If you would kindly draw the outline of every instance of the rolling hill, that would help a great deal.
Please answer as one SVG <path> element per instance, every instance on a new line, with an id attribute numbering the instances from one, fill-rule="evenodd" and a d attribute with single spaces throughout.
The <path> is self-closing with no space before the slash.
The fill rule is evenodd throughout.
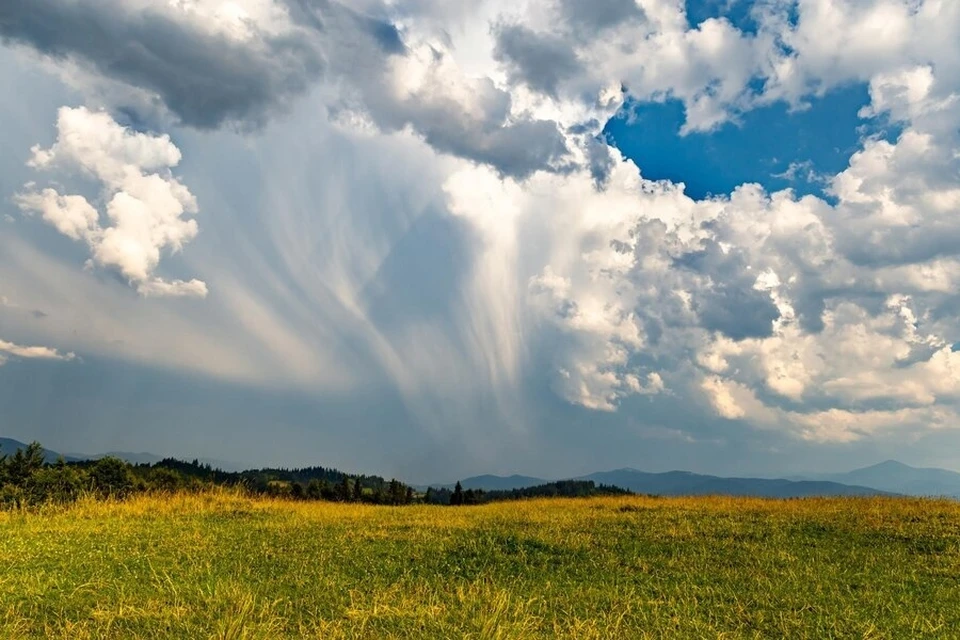
<path id="1" fill-rule="evenodd" d="M 819 480 L 867 486 L 889 492 L 918 496 L 942 496 L 960 498 L 960 473 L 938 468 L 916 468 L 891 459 L 878 464 L 843 473 L 807 476 L 802 479 Z"/>
<path id="2" fill-rule="evenodd" d="M 9 438 L 0 437 L 0 456 L 11 455 L 20 449 L 25 449 L 28 445 L 25 443 Z M 47 449 L 43 449 L 45 462 L 54 463 L 61 457 L 60 453 Z M 78 459 L 68 456 L 62 456 L 68 461 L 75 461 Z"/>
<path id="3" fill-rule="evenodd" d="M 183 460 L 190 457 L 176 456 L 161 456 L 147 452 L 133 452 L 111 451 L 100 454 L 69 454 L 68 459 L 85 460 L 97 460 L 106 457 L 115 457 L 132 464 L 154 464 L 166 458 L 171 457 Z M 230 472 L 237 472 L 247 470 L 250 466 L 227 461 L 209 458 L 197 458 L 199 464 L 210 465 L 212 468 Z"/>
<path id="4" fill-rule="evenodd" d="M 97 454 L 88 454 L 72 453 L 64 454 L 44 448 L 44 458 L 47 463 L 55 463 L 61 455 L 68 462 L 77 462 L 87 460 L 96 460 L 106 457 L 115 457 L 132 464 L 155 464 L 166 457 L 146 452 L 135 453 L 131 452 L 113 451 Z M 198 462 L 209 465 L 214 468 L 230 472 L 237 472 L 245 470 L 251 467 L 228 461 L 208 458 L 200 458 Z M 27 444 L 11 438 L 0 437 L 0 455 L 10 455 L 19 449 L 25 448 Z"/>
<path id="5" fill-rule="evenodd" d="M 880 495 L 888 492 L 871 487 L 845 484 L 829 481 L 825 481 L 748 478 L 727 478 L 681 471 L 674 471 L 662 473 L 648 473 L 632 469 L 620 469 L 614 471 L 594 473 L 577 479 L 592 480 L 599 484 L 614 485 L 642 494 L 673 496 L 723 495 L 786 498 L 818 496 L 839 496 Z"/>
<path id="6" fill-rule="evenodd" d="M 750 496 L 785 498 L 811 496 L 835 496 L 880 495 L 890 491 L 873 487 L 825 480 L 798 480 L 751 478 L 727 478 L 682 471 L 674 471 L 663 473 L 648 473 L 633 469 L 626 468 L 612 471 L 594 473 L 572 479 L 593 481 L 597 484 L 612 485 L 642 494 L 675 496 L 688 495 L 717 495 Z M 514 475 L 510 476 L 483 475 L 466 478 L 460 481 L 463 489 L 481 489 L 487 491 L 507 491 L 532 487 L 545 484 L 548 480 L 528 476 Z M 431 485 L 440 488 L 452 488 L 453 485 Z"/>

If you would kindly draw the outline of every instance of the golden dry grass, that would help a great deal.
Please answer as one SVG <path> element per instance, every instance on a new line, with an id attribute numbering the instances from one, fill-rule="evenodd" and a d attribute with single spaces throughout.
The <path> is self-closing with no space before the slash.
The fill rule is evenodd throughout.
<path id="1" fill-rule="evenodd" d="M 956 502 L 881 498 L 812 499 L 783 501 L 725 498 L 539 500 L 461 508 L 426 506 L 392 507 L 253 499 L 226 490 L 196 495 L 141 496 L 122 503 L 88 501 L 62 508 L 0 513 L 0 638 L 557 638 L 794 638 L 873 638 L 960 637 L 960 505 Z"/>

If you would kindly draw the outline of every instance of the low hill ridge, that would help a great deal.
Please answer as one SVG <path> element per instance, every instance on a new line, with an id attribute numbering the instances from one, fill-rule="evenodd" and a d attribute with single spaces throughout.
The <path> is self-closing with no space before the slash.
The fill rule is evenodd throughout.
<path id="1" fill-rule="evenodd" d="M 842 473 L 809 475 L 800 479 L 809 480 L 823 480 L 842 483 L 865 485 L 889 492 L 918 496 L 938 496 L 960 498 L 960 473 L 944 469 L 927 467 L 914 467 L 895 460 L 888 460 L 877 464 Z"/>
<path id="2" fill-rule="evenodd" d="M 644 494 L 677 496 L 686 495 L 721 495 L 775 497 L 781 498 L 815 496 L 881 495 L 891 492 L 869 486 L 845 484 L 831 481 L 798 479 L 730 478 L 700 474 L 683 470 L 676 470 L 659 473 L 645 472 L 629 467 L 580 476 L 572 479 L 592 481 L 599 485 L 615 486 Z M 530 488 L 546 484 L 551 480 L 519 475 L 503 476 L 486 474 L 462 479 L 460 483 L 463 489 L 480 489 L 486 491 L 507 491 Z M 437 488 L 452 489 L 454 484 L 424 485 Z"/>

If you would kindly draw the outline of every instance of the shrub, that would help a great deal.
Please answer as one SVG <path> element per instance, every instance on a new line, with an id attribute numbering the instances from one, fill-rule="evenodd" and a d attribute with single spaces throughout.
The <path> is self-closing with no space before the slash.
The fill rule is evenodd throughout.
<path id="1" fill-rule="evenodd" d="M 180 474 L 173 470 L 165 467 L 156 467 L 151 472 L 148 484 L 149 487 L 155 490 L 169 493 L 173 493 L 183 488 L 183 482 L 184 478 Z"/>
<path id="2" fill-rule="evenodd" d="M 30 504 L 55 503 L 62 504 L 75 501 L 81 493 L 83 484 L 81 476 L 76 469 L 69 467 L 61 460 L 58 464 L 36 470 L 26 484 L 25 491 L 26 499 Z"/>
<path id="3" fill-rule="evenodd" d="M 98 494 L 105 497 L 124 497 L 132 493 L 135 488 L 135 479 L 127 463 L 115 457 L 106 457 L 97 461 L 89 471 L 91 489 Z"/>

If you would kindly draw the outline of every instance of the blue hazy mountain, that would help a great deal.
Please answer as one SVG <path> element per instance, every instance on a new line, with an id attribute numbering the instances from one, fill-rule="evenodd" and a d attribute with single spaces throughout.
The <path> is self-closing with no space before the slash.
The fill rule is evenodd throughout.
<path id="1" fill-rule="evenodd" d="M 682 471 L 674 471 L 663 473 L 649 473 L 627 468 L 611 471 L 594 473 L 576 478 L 574 480 L 590 480 L 598 484 L 613 485 L 638 493 L 670 496 L 691 495 L 725 495 L 771 497 L 783 498 L 813 496 L 875 495 L 888 493 L 875 487 L 853 485 L 824 480 L 800 480 L 749 478 L 727 478 Z M 518 475 L 507 476 L 481 475 L 462 479 L 461 484 L 464 489 L 482 489 L 487 491 L 519 489 L 542 485 L 550 481 L 544 479 Z M 434 487 L 453 488 L 452 484 L 434 485 Z"/>
<path id="2" fill-rule="evenodd" d="M 114 451 L 97 454 L 84 454 L 72 453 L 64 454 L 48 449 L 44 449 L 44 460 L 49 463 L 54 463 L 62 456 L 67 462 L 76 462 L 86 460 L 97 460 L 104 457 L 116 457 L 132 464 L 153 464 L 168 456 L 161 456 L 146 452 L 135 453 L 131 452 Z M 233 462 L 201 457 L 198 461 L 202 464 L 208 464 L 212 467 L 232 472 L 245 470 L 250 467 Z M 27 448 L 27 444 L 11 438 L 0 437 L 0 456 L 13 454 L 19 449 Z"/>
<path id="3" fill-rule="evenodd" d="M 800 480 L 749 478 L 730 478 L 699 474 L 683 471 L 674 471 L 662 473 L 648 473 L 629 468 L 590 474 L 577 479 L 592 480 L 598 484 L 615 485 L 638 493 L 669 496 L 694 495 L 720 495 L 783 498 L 818 496 L 837 496 L 880 495 L 888 492 L 871 487 L 845 484 L 826 480 Z"/>
<path id="4" fill-rule="evenodd" d="M 493 475 L 481 475 L 462 480 L 461 484 L 464 489 L 482 489 L 488 491 L 506 491 L 542 485 L 550 481 L 544 479 L 519 475 L 513 475 L 504 477 Z"/>
<path id="5" fill-rule="evenodd" d="M 839 483 L 864 485 L 889 492 L 917 496 L 937 496 L 960 497 L 960 473 L 938 468 L 916 468 L 891 459 L 878 464 L 843 473 L 807 475 L 800 478 L 811 480 L 825 480 Z"/>
<path id="6" fill-rule="evenodd" d="M 180 459 L 193 459 L 189 456 L 161 456 L 147 452 L 135 452 L 112 451 L 100 454 L 69 454 L 68 460 L 96 460 L 106 457 L 115 457 L 132 464 L 154 464 L 166 458 L 173 457 Z M 247 470 L 250 466 L 228 461 L 209 458 L 198 458 L 197 461 L 201 464 L 208 464 L 213 468 L 231 472 Z"/>
<path id="7" fill-rule="evenodd" d="M 0 437 L 0 456 L 10 456 L 20 449 L 25 449 L 28 445 L 25 443 L 9 438 Z M 52 463 L 56 462 L 62 454 L 48 449 L 43 449 L 44 457 L 45 462 Z M 64 456 L 65 460 L 70 461 L 74 461 L 78 459 L 67 456 Z"/>
<path id="8" fill-rule="evenodd" d="M 118 458 L 132 464 L 153 464 L 163 459 L 161 456 L 145 452 L 136 453 L 132 452 L 111 451 L 100 454 L 81 454 L 75 453 L 69 454 L 73 457 L 80 460 L 97 460 L 104 457 L 113 457 Z"/>
<path id="9" fill-rule="evenodd" d="M 480 489 L 486 491 L 508 491 L 544 485 L 551 480 L 519 475 L 503 476 L 486 474 L 462 479 L 460 482 L 463 489 Z M 424 485 L 415 487 L 423 491 L 428 487 L 439 489 L 444 488 L 452 490 L 455 486 L 456 482 Z"/>

